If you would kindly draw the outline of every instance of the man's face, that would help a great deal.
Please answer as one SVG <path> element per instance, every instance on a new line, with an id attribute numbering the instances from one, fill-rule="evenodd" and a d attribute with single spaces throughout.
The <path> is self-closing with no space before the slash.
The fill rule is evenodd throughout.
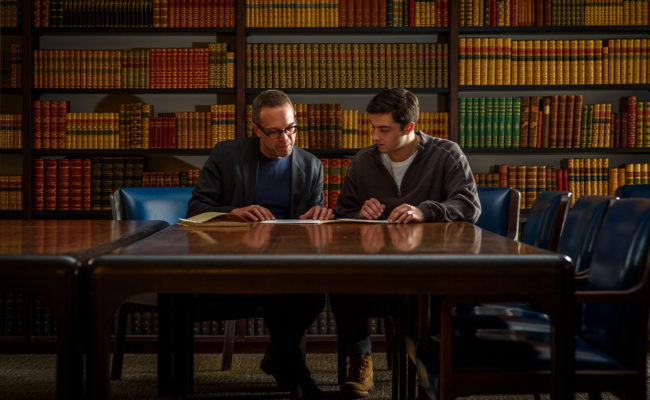
<path id="1" fill-rule="evenodd" d="M 290 104 L 286 104 L 282 106 L 273 108 L 265 107 L 260 108 L 259 124 L 253 124 L 253 130 L 260 139 L 260 150 L 267 158 L 282 158 L 291 154 L 295 139 L 296 134 L 289 134 L 286 129 L 296 125 L 294 111 Z M 268 136 L 264 131 L 272 134 Z"/>
<path id="2" fill-rule="evenodd" d="M 372 126 L 372 137 L 377 146 L 378 150 L 383 153 L 389 153 L 400 149 L 406 144 L 408 125 L 403 129 L 401 127 L 399 123 L 395 122 L 390 112 L 381 114 L 370 114 L 369 119 Z"/>

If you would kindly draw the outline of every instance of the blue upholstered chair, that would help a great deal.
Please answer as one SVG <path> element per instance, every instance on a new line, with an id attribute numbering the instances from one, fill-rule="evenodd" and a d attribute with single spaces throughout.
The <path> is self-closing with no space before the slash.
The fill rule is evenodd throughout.
<path id="1" fill-rule="evenodd" d="M 609 207 L 597 235 L 592 251 L 586 288 L 576 292 L 576 302 L 585 304 L 581 318 L 582 332 L 576 338 L 576 364 L 575 391 L 592 393 L 610 392 L 634 399 L 646 399 L 646 362 L 647 330 L 650 295 L 650 199 L 620 199 Z M 511 384 L 517 381 L 525 383 L 524 388 L 534 394 L 548 390 L 546 379 L 535 379 L 550 374 L 550 331 L 534 331 L 494 328 L 490 329 L 477 329 L 473 332 L 455 330 L 453 341 L 453 376 L 450 382 L 454 396 L 464 396 L 476 394 L 521 392 L 523 386 Z M 419 344 L 416 353 L 417 370 L 421 385 L 429 395 L 435 398 L 438 390 L 439 354 L 434 338 Z M 485 379 L 477 377 L 473 384 L 462 380 L 462 372 L 485 371 Z M 502 381 L 511 383 L 497 385 L 495 377 L 506 378 Z M 479 381 L 482 390 L 475 390 Z"/>
<path id="2" fill-rule="evenodd" d="M 186 216 L 188 204 L 192 196 L 193 187 L 130 187 L 119 189 L 113 193 L 111 199 L 113 219 L 118 220 L 162 220 L 166 221 L 171 225 L 177 223 L 179 218 L 183 218 Z"/>
<path id="3" fill-rule="evenodd" d="M 556 250 L 558 241 L 566 218 L 571 193 L 564 191 L 545 191 L 540 193 L 534 202 L 528 214 L 527 219 L 521 234 L 520 241 L 530 245 L 554 251 Z"/>
<path id="4" fill-rule="evenodd" d="M 481 205 L 481 214 L 475 225 L 490 231 L 513 239 L 517 239 L 519 220 L 521 197 L 520 192 L 514 188 L 506 187 L 477 187 L 477 190 Z"/>
<path id="5" fill-rule="evenodd" d="M 192 196 L 193 187 L 130 187 L 119 189 L 112 194 L 111 199 L 113 218 L 117 220 L 165 220 L 171 225 L 178 223 L 178 219 L 186 216 L 189 201 Z M 229 301 L 222 296 L 197 296 L 193 307 L 194 319 L 198 321 L 225 319 L 222 365 L 222 370 L 230 370 L 235 337 L 236 324 L 235 315 L 239 318 L 246 316 L 255 317 L 261 316 L 261 311 L 256 308 L 254 304 L 245 304 L 245 300 Z M 111 375 L 111 379 L 119 379 L 121 375 L 126 331 L 126 320 L 127 314 L 137 307 L 146 306 L 152 307 L 157 305 L 157 296 L 153 294 L 143 294 L 134 297 L 120 307 L 116 329 L 116 340 Z M 223 310 L 230 303 L 240 303 L 235 307 Z"/>
<path id="6" fill-rule="evenodd" d="M 637 197 L 646 198 L 650 198 L 650 184 L 637 184 L 635 185 L 624 185 L 619 187 L 616 191 L 616 196 L 623 198 L 630 198 Z"/>

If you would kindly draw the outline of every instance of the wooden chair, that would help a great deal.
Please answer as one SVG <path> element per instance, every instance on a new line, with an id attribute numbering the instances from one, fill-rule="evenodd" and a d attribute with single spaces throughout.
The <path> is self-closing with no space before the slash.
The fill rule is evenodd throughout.
<path id="1" fill-rule="evenodd" d="M 650 304 L 650 199 L 621 199 L 613 203 L 607 212 L 597 235 L 589 263 L 590 271 L 585 289 L 576 291 L 576 303 L 586 303 L 581 318 L 582 332 L 575 339 L 575 391 L 593 394 L 607 392 L 636 399 L 646 399 L 646 356 L 648 315 Z M 541 393 L 547 391 L 550 365 L 550 329 L 543 331 L 515 330 L 507 328 L 481 328 L 472 332 L 455 330 L 451 349 L 439 349 L 432 338 L 418 344 L 416 359 L 421 387 L 430 396 L 437 398 L 440 351 L 452 351 L 453 367 L 450 392 L 452 397 L 483 394 Z M 480 372 L 479 377 L 470 382 L 463 379 L 463 372 Z"/>
<path id="2" fill-rule="evenodd" d="M 513 239 L 517 238 L 519 223 L 521 196 L 520 192 L 516 189 L 508 187 L 477 187 L 477 190 L 481 205 L 481 214 L 475 225 L 490 231 Z"/>
<path id="3" fill-rule="evenodd" d="M 192 195 L 193 187 L 132 187 L 117 189 L 111 197 L 113 219 L 120 220 L 124 219 L 145 220 L 163 220 L 172 225 L 186 215 L 188 203 Z M 242 303 L 239 299 L 230 301 L 227 296 L 199 296 L 194 296 L 193 307 L 193 320 L 200 321 L 216 319 L 225 320 L 223 348 L 221 370 L 227 370 L 231 369 L 237 322 L 234 318 L 240 318 L 244 315 L 254 317 L 261 316 L 261 312 L 252 304 L 241 304 L 237 306 L 237 310 L 231 310 L 228 304 Z M 113 360 L 111 370 L 111 379 L 120 379 L 123 361 L 126 332 L 126 315 L 139 307 L 156 307 L 158 302 L 156 294 L 151 293 L 135 296 L 121 306 L 119 310 L 116 326 L 116 337 Z"/>

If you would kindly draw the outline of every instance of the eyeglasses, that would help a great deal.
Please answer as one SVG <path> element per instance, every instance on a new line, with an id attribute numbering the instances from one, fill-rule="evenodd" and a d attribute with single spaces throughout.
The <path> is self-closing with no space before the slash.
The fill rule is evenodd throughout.
<path id="1" fill-rule="evenodd" d="M 296 134 L 300 126 L 294 125 L 281 130 L 273 130 L 267 131 L 263 129 L 260 125 L 256 124 L 255 124 L 259 130 L 260 130 L 265 134 L 270 137 L 275 138 L 279 137 L 282 133 L 286 133 L 289 136 Z"/>

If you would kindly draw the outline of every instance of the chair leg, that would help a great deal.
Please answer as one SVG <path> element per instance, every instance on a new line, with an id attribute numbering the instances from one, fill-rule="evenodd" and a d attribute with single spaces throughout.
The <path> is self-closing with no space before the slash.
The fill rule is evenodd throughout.
<path id="1" fill-rule="evenodd" d="M 222 356 L 221 370 L 223 371 L 230 370 L 232 366 L 232 359 L 234 347 L 236 328 L 237 324 L 237 320 L 225 320 L 223 347 Z"/>
<path id="2" fill-rule="evenodd" d="M 306 345 L 306 334 L 303 334 L 300 344 L 300 347 L 302 354 L 306 356 L 307 352 Z"/>
<path id="3" fill-rule="evenodd" d="M 395 356 L 394 351 L 394 347 L 395 329 L 392 317 L 387 315 L 384 319 L 385 333 L 386 356 L 387 360 L 387 366 L 388 370 L 391 370 L 393 365 L 393 360 Z"/>
<path id="4" fill-rule="evenodd" d="M 113 356 L 111 370 L 111 380 L 119 380 L 121 377 L 125 347 L 126 329 L 126 319 L 130 308 L 125 303 L 119 307 L 117 323 L 115 329 L 115 340 L 113 352 Z"/>
<path id="5" fill-rule="evenodd" d="M 345 346 L 339 338 L 337 343 L 337 347 L 338 379 L 338 383 L 339 385 L 343 384 L 347 374 L 347 357 L 345 349 Z"/>

